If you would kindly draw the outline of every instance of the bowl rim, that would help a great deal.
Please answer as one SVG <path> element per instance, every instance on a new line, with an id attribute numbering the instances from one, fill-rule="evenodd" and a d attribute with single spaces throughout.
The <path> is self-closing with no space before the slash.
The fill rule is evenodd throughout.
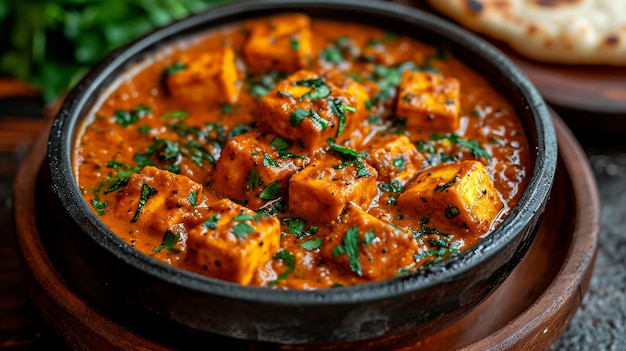
<path id="1" fill-rule="evenodd" d="M 75 224 L 116 258 L 162 281 L 200 292 L 254 302 L 280 305 L 353 304 L 402 296 L 452 280 L 498 252 L 519 235 L 530 220 L 545 207 L 556 170 L 557 156 L 556 132 L 544 100 L 534 86 L 515 64 L 496 48 L 478 36 L 452 23 L 421 10 L 396 3 L 382 1 L 282 0 L 240 1 L 214 7 L 154 30 L 113 51 L 91 69 L 68 94 L 52 124 L 48 142 L 47 158 L 52 178 L 52 189 Z M 330 289 L 306 290 L 285 290 L 243 285 L 208 277 L 168 265 L 137 251 L 105 226 L 90 208 L 82 196 L 75 180 L 72 163 L 76 135 L 83 113 L 92 109 L 89 102 L 93 95 L 100 95 L 107 89 L 100 86 L 117 70 L 126 71 L 125 65 L 147 52 L 152 52 L 160 41 L 188 36 L 185 32 L 200 33 L 199 27 L 214 28 L 214 21 L 245 14 L 249 17 L 261 16 L 260 13 L 305 11 L 309 7 L 320 7 L 376 14 L 382 18 L 413 22 L 421 22 L 420 26 L 434 27 L 452 42 L 469 42 L 474 45 L 469 48 L 476 56 L 489 62 L 510 79 L 525 101 L 524 108 L 530 110 L 535 126 L 536 140 L 526 133 L 530 148 L 536 146 L 529 154 L 535 160 L 527 187 L 509 214 L 498 227 L 478 243 L 459 254 L 412 274 L 375 282 Z"/>

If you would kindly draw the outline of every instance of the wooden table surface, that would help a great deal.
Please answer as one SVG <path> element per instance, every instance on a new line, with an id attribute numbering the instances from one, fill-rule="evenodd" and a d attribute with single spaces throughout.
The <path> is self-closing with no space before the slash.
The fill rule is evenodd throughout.
<path id="1" fill-rule="evenodd" d="M 607 134 L 600 138 L 591 138 L 583 131 L 579 131 L 579 138 L 588 156 L 595 174 L 602 200 L 602 227 L 601 240 L 591 283 L 581 306 L 569 327 L 551 350 L 581 350 L 596 349 L 617 350 L 626 344 L 626 296 L 626 281 L 622 263 L 626 261 L 626 207 L 626 145 L 618 140 L 620 136 Z M 0 232 L 0 349 L 15 350 L 36 350 L 65 349 L 64 345 L 43 320 L 27 293 L 23 278 L 24 269 L 17 251 L 11 209 L 13 183 L 16 172 L 31 143 L 37 135 L 49 122 L 43 112 L 37 116 L 0 116 L 0 214 L 0 227 L 7 229 Z M 7 111 L 7 104 L 24 104 L 26 100 L 0 99 L 0 111 Z M 29 108 L 38 103 L 36 99 L 29 99 Z M 11 111 L 19 112 L 19 106 L 10 106 Z"/>
<path id="2" fill-rule="evenodd" d="M 576 122 L 570 126 L 584 149 L 596 178 L 601 198 L 602 212 L 602 233 L 592 279 L 582 304 L 567 330 L 550 350 L 620 350 L 626 346 L 626 272 L 623 265 L 626 260 L 626 180 L 626 142 L 621 133 L 612 133 L 610 128 L 593 130 L 593 118 L 589 117 L 591 128 L 585 128 L 581 125 L 579 116 L 566 109 L 555 108 L 564 120 Z M 5 229 L 0 231 L 0 350 L 45 350 L 66 348 L 43 320 L 27 293 L 23 277 L 24 269 L 17 251 L 12 215 L 12 200 L 13 184 L 17 170 L 29 147 L 37 135 L 47 124 L 51 109 L 43 104 L 34 92 L 23 86 L 9 88 L 0 81 L 0 228 Z M 625 125 L 626 111 L 621 115 L 604 116 L 604 121 L 618 125 Z M 22 97 L 7 97 L 19 88 Z"/>

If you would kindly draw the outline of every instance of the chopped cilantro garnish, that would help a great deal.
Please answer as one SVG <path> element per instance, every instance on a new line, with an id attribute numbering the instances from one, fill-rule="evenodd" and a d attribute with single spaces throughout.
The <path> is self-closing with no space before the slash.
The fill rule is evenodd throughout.
<path id="1" fill-rule="evenodd" d="M 310 116 L 321 128 L 323 130 L 328 126 L 328 122 L 320 116 L 316 110 L 311 110 L 297 109 L 290 113 L 290 122 L 291 126 L 296 127 L 306 118 Z"/>
<path id="2" fill-rule="evenodd" d="M 320 126 L 323 131 L 324 131 L 328 124 L 328 122 L 320 116 L 316 110 L 311 110 L 311 116 L 316 123 Z"/>
<path id="3" fill-rule="evenodd" d="M 290 44 L 292 51 L 297 51 L 299 50 L 299 46 L 300 42 L 297 39 L 293 38 L 290 40 Z"/>
<path id="4" fill-rule="evenodd" d="M 355 81 L 359 83 L 362 83 L 365 79 L 360 75 L 354 72 L 345 72 L 344 75 L 351 78 Z"/>
<path id="5" fill-rule="evenodd" d="M 254 95 L 259 98 L 264 96 L 272 90 L 278 81 L 285 79 L 286 75 L 277 71 L 271 71 L 266 74 L 261 76 L 253 77 L 250 82 L 250 93 Z"/>
<path id="6" fill-rule="evenodd" d="M 439 185 L 436 186 L 434 191 L 435 193 L 439 193 L 447 189 L 456 183 L 459 177 L 459 176 L 457 173 L 452 180 L 446 183 Z"/>
<path id="7" fill-rule="evenodd" d="M 101 182 L 98 186 L 97 188 L 92 189 L 92 192 L 94 199 L 91 200 L 91 203 L 94 208 L 99 215 L 101 216 L 105 214 L 105 209 L 108 204 L 108 201 L 101 202 L 100 200 L 99 193 L 104 183 Z"/>
<path id="8" fill-rule="evenodd" d="M 181 143 L 181 154 L 186 157 L 190 159 L 200 167 L 203 167 L 203 161 L 208 161 L 213 164 L 217 162 L 216 161 L 212 154 L 208 150 L 201 146 L 198 142 L 192 140 L 185 143 Z"/>
<path id="9" fill-rule="evenodd" d="M 382 183 L 380 186 L 381 189 L 386 192 L 400 193 L 400 192 L 404 191 L 405 188 L 399 180 L 395 179 L 388 183 Z"/>
<path id="10" fill-rule="evenodd" d="M 180 239 L 181 235 L 180 233 L 172 233 L 171 231 L 167 231 L 164 235 L 162 242 L 162 244 L 154 249 L 153 248 L 153 252 L 157 253 L 164 249 L 168 249 L 171 252 L 176 253 L 180 251 L 178 250 L 173 249 L 173 248 Z"/>
<path id="11" fill-rule="evenodd" d="M 339 122 L 337 132 L 335 137 L 338 137 L 344 132 L 346 124 L 346 110 L 353 112 L 357 111 L 355 107 L 348 106 L 344 104 L 342 100 L 337 98 L 331 101 L 330 107 L 331 111 L 337 116 Z"/>
<path id="12" fill-rule="evenodd" d="M 176 119 L 184 119 L 189 116 L 188 112 L 177 110 L 178 111 L 173 111 L 161 116 L 161 120 Z"/>
<path id="13" fill-rule="evenodd" d="M 281 187 L 281 183 L 278 179 L 269 184 L 263 189 L 259 195 L 259 198 L 266 200 L 273 200 L 278 198 L 280 194 L 282 189 Z"/>
<path id="14" fill-rule="evenodd" d="M 188 66 L 187 64 L 180 62 L 175 62 L 175 63 L 166 68 L 165 71 L 166 74 L 174 74 L 179 72 L 187 68 Z"/>
<path id="15" fill-rule="evenodd" d="M 303 232 L 306 225 L 306 221 L 304 219 L 298 218 L 286 218 L 282 221 L 288 224 L 288 233 L 293 234 L 299 236 Z"/>
<path id="16" fill-rule="evenodd" d="M 428 242 L 431 249 L 422 250 L 414 254 L 414 258 L 416 262 L 426 258 L 433 257 L 424 262 L 423 267 L 425 267 L 441 261 L 446 257 L 457 255 L 460 251 L 460 247 L 464 244 L 462 240 L 454 240 L 454 235 L 441 233 L 433 228 L 426 228 L 428 231 L 423 233 L 434 235 Z M 422 230 L 424 231 L 424 225 L 422 225 Z"/>
<path id="17" fill-rule="evenodd" d="M 107 162 L 107 167 L 110 168 L 114 168 L 114 169 L 126 167 L 126 165 L 122 162 L 115 160 L 111 160 Z"/>
<path id="18" fill-rule="evenodd" d="M 376 235 L 374 231 L 370 230 L 364 233 L 365 239 L 363 243 L 364 246 L 372 243 L 376 237 Z"/>
<path id="19" fill-rule="evenodd" d="M 107 164 L 108 168 L 118 169 L 117 177 L 111 177 L 107 178 L 108 187 L 104 191 L 105 194 L 112 192 L 126 185 L 129 179 L 132 174 L 140 171 L 143 165 L 131 167 L 121 162 L 114 160 L 110 160 Z"/>
<path id="20" fill-rule="evenodd" d="M 327 141 L 330 147 L 337 152 L 344 158 L 351 159 L 360 158 L 358 157 L 363 157 L 365 156 L 361 154 L 354 150 L 347 147 L 342 146 L 338 144 L 332 139 L 328 139 Z"/>
<path id="21" fill-rule="evenodd" d="M 278 167 L 279 165 L 269 154 L 265 153 L 263 155 L 264 159 L 263 162 L 263 166 L 267 167 L 270 166 L 274 167 Z"/>
<path id="22" fill-rule="evenodd" d="M 290 152 L 288 150 L 291 146 L 289 142 L 286 140 L 278 136 L 269 144 L 273 147 L 278 151 L 278 154 L 280 158 L 306 158 L 306 156 L 301 155 L 297 155 Z"/>
<path id="23" fill-rule="evenodd" d="M 389 183 L 380 183 L 379 188 L 384 191 L 392 193 L 387 198 L 387 205 L 395 205 L 396 201 L 399 196 L 406 188 L 396 178 Z"/>
<path id="24" fill-rule="evenodd" d="M 202 225 L 207 229 L 216 229 L 217 227 L 218 222 L 220 218 L 220 214 L 216 214 L 212 216 L 205 221 L 204 221 Z"/>
<path id="25" fill-rule="evenodd" d="M 359 231 L 358 227 L 350 227 L 346 232 L 343 239 L 342 243 L 335 247 L 332 254 L 336 257 L 344 253 L 347 255 L 350 267 L 352 271 L 356 273 L 360 276 L 362 276 L 362 270 L 361 265 L 359 259 L 359 250 L 358 246 L 359 238 Z"/>
<path id="26" fill-rule="evenodd" d="M 343 56 L 339 48 L 332 46 L 334 47 L 329 47 L 321 51 L 320 55 L 323 60 L 328 63 L 336 65 L 340 65 L 344 60 Z"/>
<path id="27" fill-rule="evenodd" d="M 489 162 L 491 161 L 491 156 L 482 146 L 477 140 L 471 139 L 463 139 L 459 137 L 456 133 L 449 133 L 444 135 L 434 134 L 431 137 L 431 139 L 436 141 L 447 140 L 454 144 L 458 145 L 470 151 L 473 156 L 477 158 L 483 158 Z"/>
<path id="28" fill-rule="evenodd" d="M 323 244 L 323 240 L 320 238 L 315 238 L 317 239 L 313 239 L 303 242 L 301 245 L 302 248 L 309 251 L 312 250 L 314 250 L 318 248 Z"/>
<path id="29" fill-rule="evenodd" d="M 327 141 L 331 148 L 340 154 L 344 161 L 340 164 L 334 167 L 336 169 L 342 169 L 350 166 L 354 166 L 357 170 L 357 178 L 368 176 L 372 176 L 372 175 L 365 166 L 364 158 L 369 156 L 366 152 L 358 152 L 352 149 L 339 145 L 332 139 L 328 139 Z"/>
<path id="30" fill-rule="evenodd" d="M 296 109 L 290 113 L 290 125 L 294 127 L 298 126 L 306 117 L 310 116 L 311 112 L 310 110 L 298 109 Z"/>
<path id="31" fill-rule="evenodd" d="M 191 191 L 189 194 L 188 199 L 193 208 L 194 206 L 195 208 L 197 201 L 198 191 Z"/>
<path id="32" fill-rule="evenodd" d="M 131 111 L 123 110 L 117 110 L 114 115 L 116 123 L 122 126 L 128 126 L 136 123 L 142 118 L 146 115 L 153 113 L 151 109 L 144 105 L 139 105 L 136 109 Z"/>
<path id="33" fill-rule="evenodd" d="M 253 220 L 257 222 L 262 215 L 257 213 L 254 214 L 242 213 L 241 214 L 233 218 L 233 221 L 240 221 Z"/>
<path id="34" fill-rule="evenodd" d="M 279 280 L 284 280 L 293 270 L 295 267 L 295 257 L 287 250 L 282 249 L 276 253 L 273 257 L 274 260 L 282 260 L 288 267 L 274 280 L 269 283 L 270 288 L 271 287 L 277 284 Z"/>
<path id="35" fill-rule="evenodd" d="M 246 188 L 247 190 L 251 190 L 254 188 L 263 184 L 263 180 L 256 170 L 257 169 L 251 169 L 246 180 Z"/>
<path id="36" fill-rule="evenodd" d="M 137 153 L 133 156 L 133 160 L 141 167 L 150 166 L 154 166 L 154 162 L 152 162 L 149 158 L 142 154 L 138 153 Z"/>
<path id="37" fill-rule="evenodd" d="M 402 171 L 405 169 L 406 165 L 406 160 L 404 156 L 402 155 L 400 155 L 393 160 L 393 165 L 398 171 Z"/>
<path id="38" fill-rule="evenodd" d="M 383 38 L 381 39 L 385 42 L 388 42 L 397 40 L 398 38 L 398 36 L 397 35 L 392 33 L 387 32 L 383 34 Z"/>
<path id="39" fill-rule="evenodd" d="M 287 92 L 283 91 L 277 91 L 277 94 L 283 96 L 287 97 L 291 99 L 295 99 L 295 97 L 291 94 Z"/>
<path id="40" fill-rule="evenodd" d="M 311 87 L 312 89 L 300 97 L 300 101 L 301 101 L 308 97 L 313 101 L 323 98 L 327 97 L 331 94 L 331 90 L 322 78 L 314 78 L 312 79 L 306 79 L 294 82 L 294 85 L 299 86 Z"/>
<path id="41" fill-rule="evenodd" d="M 450 205 L 446 210 L 445 213 L 446 218 L 450 219 L 455 217 L 459 215 L 460 213 L 458 207 Z"/>
<path id="42" fill-rule="evenodd" d="M 139 133 L 144 134 L 148 134 L 151 130 L 150 126 L 146 125 L 141 125 L 138 129 Z"/>
<path id="43" fill-rule="evenodd" d="M 178 158 L 180 154 L 180 150 L 178 144 L 170 140 L 157 138 L 153 144 L 149 148 L 148 146 L 147 154 L 151 156 L 156 155 L 161 161 L 166 161 Z"/>
<path id="44" fill-rule="evenodd" d="M 306 225 L 307 225 L 306 221 L 300 218 L 284 218 L 282 221 L 288 225 L 287 232 L 290 234 L 296 235 L 299 240 L 309 235 L 317 233 L 319 228 L 316 226 L 310 226 L 305 232 Z"/>
<path id="45" fill-rule="evenodd" d="M 134 216 L 131 220 L 131 224 L 137 221 L 142 210 L 148 200 L 157 193 L 157 189 L 154 188 L 146 184 L 142 184 L 142 190 L 138 206 Z"/>
<path id="46" fill-rule="evenodd" d="M 241 239 L 247 237 L 247 235 L 255 231 L 254 227 L 253 227 L 248 224 L 244 222 L 238 222 L 231 228 L 231 232 L 238 238 Z"/>
<path id="47" fill-rule="evenodd" d="M 290 146 L 289 142 L 285 139 L 277 136 L 277 137 L 273 138 L 275 139 L 269 144 L 273 147 L 280 152 L 280 151 L 284 151 L 288 150 Z"/>
<path id="48" fill-rule="evenodd" d="M 242 124 L 238 124 L 233 127 L 227 137 L 228 141 L 229 140 L 238 135 L 240 135 L 252 129 L 250 125 Z"/>
<path id="49" fill-rule="evenodd" d="M 226 103 L 221 106 L 221 110 L 223 114 L 228 114 L 234 111 L 240 107 L 242 106 L 238 104 L 236 105 L 234 105 Z"/>

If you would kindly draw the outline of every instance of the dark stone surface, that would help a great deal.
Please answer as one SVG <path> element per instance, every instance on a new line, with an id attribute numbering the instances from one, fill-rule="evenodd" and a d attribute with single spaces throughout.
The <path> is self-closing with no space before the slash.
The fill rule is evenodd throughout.
<path id="1" fill-rule="evenodd" d="M 587 155 L 596 179 L 601 201 L 601 231 L 599 245 L 591 282 L 581 305 L 564 334 L 552 347 L 551 351 L 590 350 L 626 350 L 626 146 L 626 141 L 623 136 L 606 134 L 590 136 L 581 131 L 575 132 Z"/>

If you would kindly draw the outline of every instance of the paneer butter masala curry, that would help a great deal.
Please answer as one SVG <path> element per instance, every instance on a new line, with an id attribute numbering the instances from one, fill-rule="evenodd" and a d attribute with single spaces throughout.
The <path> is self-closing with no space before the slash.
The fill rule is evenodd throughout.
<path id="1" fill-rule="evenodd" d="M 484 238 L 501 222 L 522 194 L 530 170 L 528 145 L 521 125 L 511 105 L 481 77 L 448 52 L 407 37 L 361 25 L 315 19 L 296 13 L 256 19 L 216 29 L 159 51 L 126 75 L 90 114 L 77 141 L 74 158 L 76 178 L 87 203 L 108 227 L 140 252 L 177 267 L 211 277 L 243 284 L 283 289 L 319 289 L 378 281 L 410 273 L 455 255 Z"/>

